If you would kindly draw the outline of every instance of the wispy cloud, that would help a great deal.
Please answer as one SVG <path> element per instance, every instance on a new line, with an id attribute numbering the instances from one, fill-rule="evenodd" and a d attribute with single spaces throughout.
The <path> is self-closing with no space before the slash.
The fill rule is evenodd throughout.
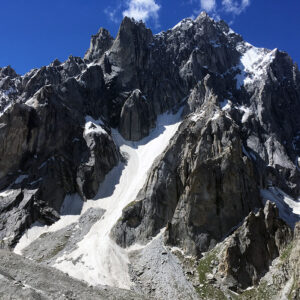
<path id="1" fill-rule="evenodd" d="M 137 20 L 141 20 L 146 21 L 150 19 L 153 19 L 157 24 L 158 18 L 158 13 L 161 7 L 159 4 L 157 4 L 155 0 L 129 0 L 127 3 L 127 8 L 123 12 L 123 16 L 127 16 L 133 18 Z"/>
<path id="2" fill-rule="evenodd" d="M 230 15 L 233 19 L 228 23 L 232 24 L 236 16 L 240 15 L 243 12 L 250 6 L 251 2 L 251 0 L 186 0 L 188 4 L 194 5 L 198 3 L 198 8 L 194 9 L 193 14 L 193 16 L 198 14 L 202 11 L 204 10 L 208 13 L 216 20 L 220 20 L 223 15 L 225 14 Z"/>
<path id="3" fill-rule="evenodd" d="M 115 8 L 109 7 L 107 7 L 104 11 L 105 14 L 109 17 L 110 21 L 114 22 L 115 23 L 119 23 L 120 21 L 119 17 L 116 15 L 119 13 L 120 9 L 120 7 Z"/>
<path id="4" fill-rule="evenodd" d="M 250 0 L 243 0 L 239 1 L 231 0 L 222 0 L 222 5 L 225 12 L 234 14 L 235 15 L 240 15 L 250 4 Z"/>
<path id="5" fill-rule="evenodd" d="M 201 8 L 202 9 L 209 13 L 209 12 L 213 12 L 216 11 L 217 5 L 216 0 L 200 0 Z"/>

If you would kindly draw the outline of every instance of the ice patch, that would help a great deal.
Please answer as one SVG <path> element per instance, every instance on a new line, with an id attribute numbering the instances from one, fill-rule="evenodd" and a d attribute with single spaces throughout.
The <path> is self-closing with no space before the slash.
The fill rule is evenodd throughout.
<path id="1" fill-rule="evenodd" d="M 220 48 L 222 46 L 219 41 L 215 40 L 211 40 L 209 43 L 215 48 Z"/>
<path id="2" fill-rule="evenodd" d="M 46 166 L 48 161 L 46 161 L 44 162 L 40 165 L 38 169 L 40 170 L 41 169 L 45 166 Z"/>
<path id="3" fill-rule="evenodd" d="M 9 89 L 4 91 L 4 94 L 8 96 L 11 94 L 15 93 L 18 91 L 14 88 L 10 87 Z"/>
<path id="4" fill-rule="evenodd" d="M 251 157 L 247 150 L 246 150 L 244 146 L 242 146 L 242 151 L 250 160 L 251 158 Z"/>

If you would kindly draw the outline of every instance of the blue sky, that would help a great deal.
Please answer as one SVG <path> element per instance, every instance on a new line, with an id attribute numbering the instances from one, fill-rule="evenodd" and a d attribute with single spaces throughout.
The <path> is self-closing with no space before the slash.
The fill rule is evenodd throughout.
<path id="1" fill-rule="evenodd" d="M 90 36 L 96 33 L 100 27 L 105 27 L 115 36 L 123 16 L 127 15 L 143 19 L 154 33 L 171 28 L 182 19 L 186 17 L 196 16 L 203 8 L 216 18 L 221 18 L 228 22 L 235 31 L 243 35 L 245 40 L 259 47 L 276 48 L 287 51 L 296 62 L 300 63 L 300 0 L 294 0 L 160 0 L 4 0 L 1 4 L 0 27 L 0 67 L 11 65 L 18 73 L 23 74 L 33 68 L 47 65 L 56 58 L 64 61 L 71 54 L 75 56 L 83 56 L 89 46 Z"/>

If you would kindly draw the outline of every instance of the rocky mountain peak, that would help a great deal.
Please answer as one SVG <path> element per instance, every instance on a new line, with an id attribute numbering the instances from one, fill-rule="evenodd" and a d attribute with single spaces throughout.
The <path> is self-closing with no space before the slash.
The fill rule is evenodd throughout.
<path id="1" fill-rule="evenodd" d="M 199 20 L 208 18 L 212 20 L 209 16 L 206 11 L 201 11 L 203 12 L 199 12 L 201 13 L 197 16 L 196 21 L 200 21 Z"/>
<path id="2" fill-rule="evenodd" d="M 0 77 L 4 77 L 8 76 L 13 78 L 16 77 L 17 77 L 17 73 L 15 71 L 11 66 L 6 66 L 8 67 L 0 68 Z"/>
<path id="3" fill-rule="evenodd" d="M 101 58 L 104 53 L 111 47 L 114 39 L 113 38 L 110 34 L 109 31 L 101 27 L 96 35 L 93 35 L 91 39 L 90 46 L 89 50 L 86 53 L 84 57 L 87 61 L 93 61 Z"/>
<path id="4" fill-rule="evenodd" d="M 230 296 L 232 290 L 241 295 L 251 286 L 254 291 L 272 270 L 271 265 L 282 258 L 292 239 L 292 230 L 300 219 L 298 198 L 300 193 L 300 74 L 297 66 L 287 54 L 277 49 L 258 48 L 246 42 L 223 21 L 215 21 L 204 12 L 195 19 L 185 19 L 167 31 L 153 35 L 144 23 L 124 17 L 115 40 L 103 27 L 91 39 L 90 47 L 84 58 L 71 56 L 64 62 L 57 61 L 19 77 L 9 66 L 0 70 L 0 245 L 32 259 L 68 272 L 72 276 L 95 285 L 102 284 L 133 289 L 138 293 L 159 299 L 198 299 L 216 299 L 215 294 Z M 293 274 L 289 268 L 290 261 L 297 261 L 297 224 L 290 257 L 285 265 L 287 274 Z M 207 257 L 214 257 L 215 262 L 206 263 Z M 281 284 L 289 280 L 283 277 Z"/>

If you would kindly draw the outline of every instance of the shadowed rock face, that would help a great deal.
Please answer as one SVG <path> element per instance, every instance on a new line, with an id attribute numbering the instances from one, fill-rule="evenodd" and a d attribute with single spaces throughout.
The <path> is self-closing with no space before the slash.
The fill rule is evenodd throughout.
<path id="1" fill-rule="evenodd" d="M 149 132 L 151 128 L 155 127 L 155 115 L 152 107 L 148 100 L 143 96 L 139 90 L 132 91 L 132 93 L 123 105 L 120 117 L 120 121 L 119 130 L 123 137 L 128 140 L 137 141 L 149 135 Z"/>

